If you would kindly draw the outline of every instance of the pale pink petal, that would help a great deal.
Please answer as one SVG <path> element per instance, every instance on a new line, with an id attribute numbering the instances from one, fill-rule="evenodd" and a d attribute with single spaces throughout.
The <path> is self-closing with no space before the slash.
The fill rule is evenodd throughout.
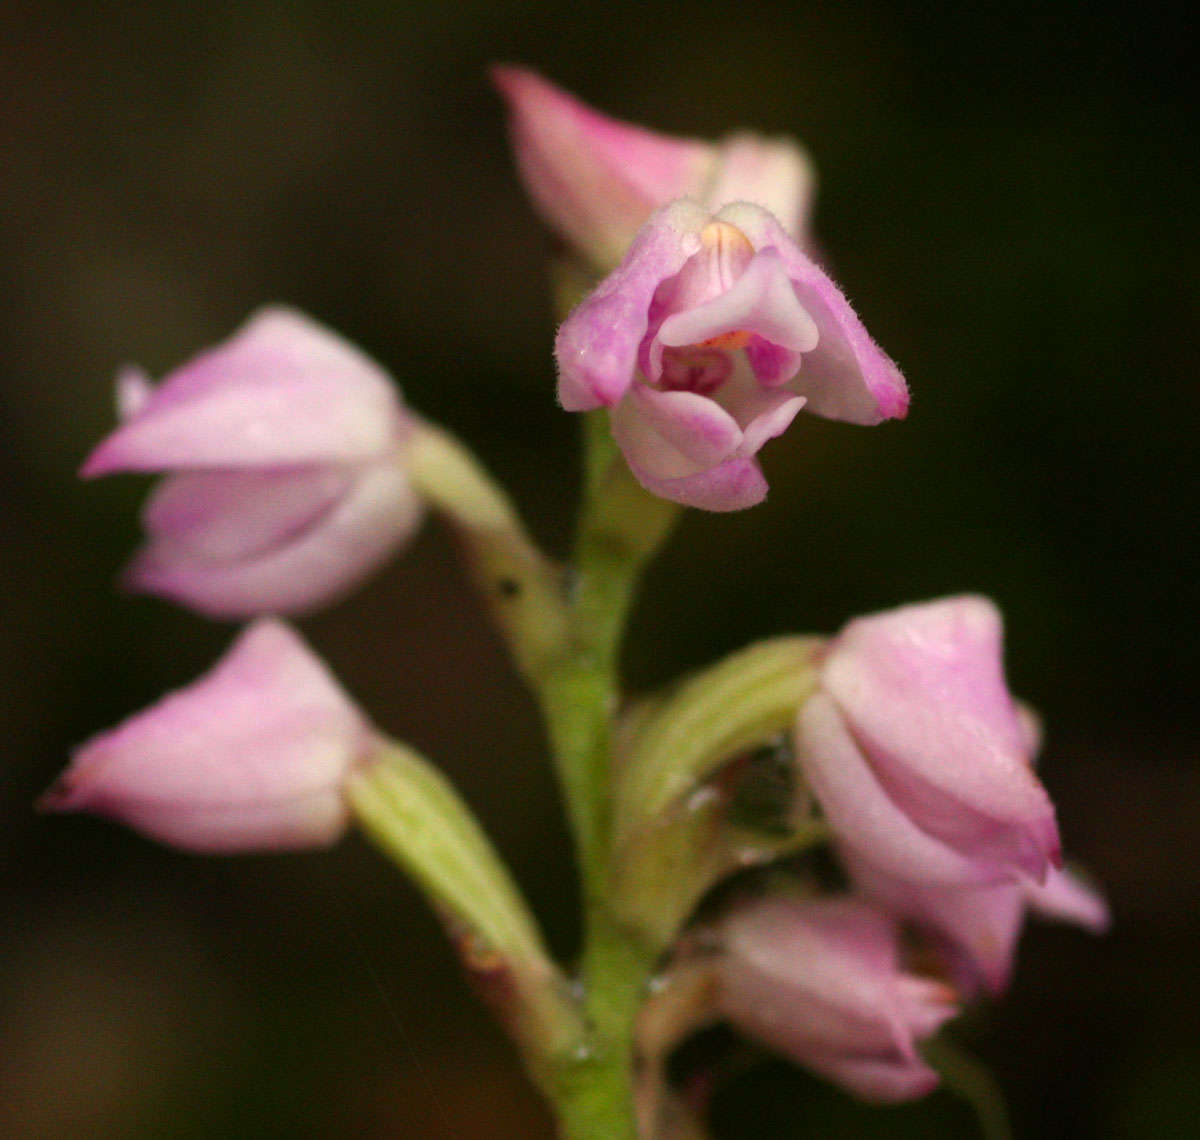
<path id="1" fill-rule="evenodd" d="M 850 850 L 842 850 L 842 857 L 856 890 L 877 906 L 939 934 L 964 959 L 963 982 L 969 989 L 981 982 L 993 995 L 1002 992 L 1009 983 L 1027 906 L 1048 918 L 1072 922 L 1096 934 L 1105 931 L 1110 917 L 1102 896 L 1069 872 L 1052 871 L 1043 887 L 1027 881 L 990 886 L 946 886 L 902 879 L 884 872 Z"/>
<path id="2" fill-rule="evenodd" d="M 733 202 L 750 202 L 766 209 L 782 222 L 791 236 L 801 243 L 807 240 L 816 180 L 814 167 L 808 156 L 794 143 L 786 139 L 767 139 L 748 133 L 738 133 L 722 141 L 717 154 L 715 179 L 704 195 L 704 203 L 714 212 Z"/>
<path id="3" fill-rule="evenodd" d="M 168 539 L 152 539 L 135 559 L 126 576 L 131 587 L 175 599 L 215 618 L 235 618 L 261 613 L 299 613 L 325 603 L 351 590 L 413 532 L 420 518 L 420 506 L 403 471 L 392 463 L 366 466 L 350 490 L 305 529 L 265 551 L 223 564 L 198 559 L 190 547 Z"/>
<path id="4" fill-rule="evenodd" d="M 76 752 L 71 766 L 42 803 L 51 810 L 90 811 L 125 821 L 163 842 L 202 851 L 267 850 L 315 846 L 334 841 L 347 824 L 347 812 L 340 793 L 345 778 L 371 745 L 372 729 L 319 660 L 286 625 L 266 619 L 249 628 L 211 672 L 115 728 L 92 739 Z"/>
<path id="5" fill-rule="evenodd" d="M 896 925 L 882 913 L 853 898 L 796 898 L 781 896 L 760 898 L 733 910 L 722 928 L 722 943 L 747 976 L 734 979 L 739 983 L 748 978 L 762 979 L 787 994 L 805 993 L 806 1000 L 824 995 L 840 999 L 843 1005 L 868 1011 L 874 1021 L 875 1005 L 885 987 L 890 986 L 897 966 Z"/>
<path id="6" fill-rule="evenodd" d="M 804 407 L 805 401 L 803 397 L 793 397 L 783 393 L 778 393 L 779 399 L 768 403 L 764 400 L 764 406 L 756 412 L 753 418 L 745 427 L 743 442 L 738 454 L 744 456 L 750 456 L 756 454 L 766 442 L 784 433 L 800 410 Z"/>
<path id="7" fill-rule="evenodd" d="M 998 867 L 1009 867 L 1011 876 L 1027 875 L 1041 880 L 1061 861 L 1061 847 L 1052 805 L 1046 797 L 1046 808 L 1033 811 L 1026 817 L 1013 817 L 973 807 L 966 799 L 925 779 L 902 757 L 897 757 L 880 747 L 869 746 L 874 773 L 892 798 L 925 830 L 957 850 L 970 853 L 973 859 L 991 861 Z M 963 758 L 963 768 L 969 768 L 973 759 Z"/>
<path id="8" fill-rule="evenodd" d="M 1099 891 L 1078 875 L 1069 870 L 1052 872 L 1044 884 L 1023 883 L 1024 896 L 1033 911 L 1046 918 L 1073 923 L 1094 934 L 1106 933 L 1111 923 L 1111 914 L 1106 901 Z"/>
<path id="9" fill-rule="evenodd" d="M 756 505 L 765 499 L 768 489 L 766 480 L 756 460 L 745 458 L 733 458 L 707 470 L 671 478 L 660 477 L 643 471 L 634 463 L 630 463 L 631 471 L 643 486 L 652 493 L 662 498 L 698 509 L 719 512 L 741 510 Z"/>
<path id="10" fill-rule="evenodd" d="M 756 454 L 767 441 L 783 433 L 804 405 L 804 399 L 787 390 L 765 389 L 757 382 L 747 362 L 740 360 L 732 370 L 730 376 L 713 397 L 733 418 L 744 432 L 737 452 L 741 456 L 750 457 Z"/>
<path id="11" fill-rule="evenodd" d="M 666 479 L 686 478 L 704 471 L 704 466 L 671 444 L 641 412 L 632 391 L 610 412 L 610 424 L 613 438 L 633 470 L 643 472 L 639 477 Z M 647 465 L 644 469 L 638 461 L 644 458 Z"/>
<path id="12" fill-rule="evenodd" d="M 803 357 L 801 353 L 769 342 L 758 336 L 753 336 L 745 347 L 744 352 L 756 379 L 763 385 L 772 387 L 785 383 L 794 377 L 802 365 Z"/>
<path id="13" fill-rule="evenodd" d="M 655 435 L 665 441 L 698 469 L 708 468 L 729 458 L 743 444 L 743 434 L 733 416 L 711 398 L 688 391 L 660 391 L 641 383 L 634 383 L 620 409 L 630 407 Z M 662 465 L 660 451 L 629 439 L 627 448 L 617 427 L 625 417 L 614 413 L 614 434 L 629 460 L 643 469 L 664 477 L 688 472 L 673 472 Z"/>
<path id="14" fill-rule="evenodd" d="M 843 848 L 840 853 L 856 890 L 880 908 L 936 932 L 971 962 L 967 987 L 973 989 L 979 978 L 993 994 L 1007 986 L 1024 910 L 1021 885 L 1014 883 L 986 886 L 949 886 L 901 878 L 878 868 L 852 850 Z"/>
<path id="15" fill-rule="evenodd" d="M 583 411 L 618 403 L 632 382 L 640 343 L 647 330 L 650 301 L 661 282 L 677 273 L 700 246 L 700 231 L 709 219 L 708 212 L 692 201 L 676 201 L 656 212 L 639 233 L 625 260 L 570 314 L 557 333 L 555 352 L 559 373 L 558 400 L 567 411 Z"/>
<path id="16" fill-rule="evenodd" d="M 700 249 L 688 259 L 678 274 L 665 280 L 656 292 L 652 301 L 650 329 L 655 333 L 668 316 L 700 306 L 722 295 L 733 287 L 754 258 L 755 251 L 746 236 L 729 224 L 709 222 L 700 230 Z"/>
<path id="17" fill-rule="evenodd" d="M 766 211 L 751 204 L 739 203 L 722 208 L 717 217 L 744 231 L 757 250 L 775 249 L 794 288 L 799 304 L 815 323 L 820 337 L 815 350 L 805 353 L 800 373 L 792 386 L 809 400 L 808 409 L 822 416 L 863 424 L 874 424 L 889 418 L 904 418 L 909 402 L 908 389 L 896 365 L 875 344 L 836 285 L 797 245 L 776 218 Z"/>
<path id="18" fill-rule="evenodd" d="M 309 529 L 347 493 L 359 474 L 353 468 L 335 465 L 320 465 L 293 468 L 184 472 L 166 477 L 153 491 L 141 513 L 145 532 L 158 542 L 166 542 L 202 564 L 227 564 L 274 550 Z"/>
<path id="19" fill-rule="evenodd" d="M 1029 705 L 1021 701 L 1017 700 L 1015 704 L 1018 717 L 1020 721 L 1026 749 L 1032 763 L 1035 764 L 1042 747 L 1044 734 L 1043 725 L 1040 715 Z"/>
<path id="20" fill-rule="evenodd" d="M 715 160 L 715 148 L 697 140 L 664 135 L 602 115 L 535 73 L 519 67 L 493 67 L 491 78 L 509 106 L 512 143 L 523 183 L 545 220 L 567 241 L 605 269 L 618 262 L 654 209 L 677 198 L 696 196 L 708 180 Z"/>
<path id="21" fill-rule="evenodd" d="M 346 831 L 348 819 L 345 802 L 339 789 L 327 788 L 310 793 L 282 807 L 276 803 L 237 803 L 219 807 L 148 803 L 133 801 L 99 805 L 85 809 L 115 819 L 150 837 L 174 847 L 204 853 L 271 852 L 330 846 Z"/>
<path id="22" fill-rule="evenodd" d="M 295 311 L 276 307 L 261 311 L 230 339 L 170 373 L 153 391 L 130 400 L 138 407 L 89 457 L 80 473 L 88 477 L 119 471 L 152 471 L 190 467 L 271 466 L 319 461 L 358 461 L 378 454 L 394 441 L 402 413 L 397 392 L 380 367 L 338 335 Z"/>
<path id="23" fill-rule="evenodd" d="M 743 1027 L 789 1053 L 817 1044 L 822 1050 L 860 1053 L 893 1051 L 898 1055 L 915 1058 L 914 1035 L 926 1036 L 956 1012 L 952 993 L 943 985 L 901 973 L 898 962 L 897 927 L 895 921 L 857 899 L 844 897 L 812 899 L 767 898 L 735 911 L 723 928 L 728 961 L 722 974 L 725 1012 Z"/>
<path id="24" fill-rule="evenodd" d="M 954 992 L 939 982 L 902 971 L 899 962 L 898 928 L 895 920 L 855 898 L 800 898 L 784 896 L 759 899 L 734 909 L 719 928 L 720 954 L 715 958 L 720 1009 L 739 1029 L 864 1096 L 875 1085 L 866 1074 L 901 1073 L 922 1065 L 915 1045 L 934 1032 L 959 1010 Z"/>
<path id="25" fill-rule="evenodd" d="M 1005 685 L 1002 667 L 1001 620 L 994 606 L 985 599 L 970 596 L 905 607 L 851 622 L 830 645 L 821 684 L 836 702 L 861 748 L 868 754 L 877 779 L 923 830 L 970 856 L 1006 863 L 1038 879 L 1061 857 L 1053 806 L 1031 769 L 1027 750 L 1028 736 Z"/>
<path id="26" fill-rule="evenodd" d="M 834 700 L 820 691 L 806 702 L 799 713 L 796 738 L 797 757 L 804 775 L 838 840 L 872 863 L 897 877 L 940 883 L 980 883 L 1002 878 L 1007 871 L 985 860 L 971 860 L 921 828 L 889 795 L 848 729 Z"/>

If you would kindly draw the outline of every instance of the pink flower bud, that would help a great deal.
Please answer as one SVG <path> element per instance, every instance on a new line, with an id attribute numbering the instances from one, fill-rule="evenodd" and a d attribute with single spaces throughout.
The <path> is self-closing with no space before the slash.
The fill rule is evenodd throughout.
<path id="1" fill-rule="evenodd" d="M 405 443 L 411 423 L 388 376 L 356 348 L 303 315 L 280 307 L 260 311 L 233 337 L 173 371 L 155 388 L 135 369 L 118 376 L 118 406 L 124 421 L 91 454 L 80 473 L 87 477 L 123 471 L 169 471 L 142 513 L 149 539 L 125 574 L 132 587 L 164 595 L 217 618 L 298 612 L 332 600 L 358 583 L 414 531 L 421 511 L 405 471 Z"/>
<path id="2" fill-rule="evenodd" d="M 1106 931 L 1111 920 L 1106 902 L 1097 891 L 1073 873 L 1051 869 L 1043 886 L 1030 881 L 984 886 L 962 886 L 920 883 L 893 877 L 847 852 L 845 858 L 854 887 L 875 905 L 930 932 L 949 947 L 961 988 L 969 992 L 981 986 L 995 995 L 1007 988 L 1014 964 L 1017 945 L 1026 914 L 1030 911 L 1046 918 L 1072 923 L 1096 934 Z"/>
<path id="3" fill-rule="evenodd" d="M 492 80 L 509 106 L 511 139 L 522 180 L 544 219 L 568 243 L 604 272 L 616 265 L 654 209 L 682 196 L 698 199 L 712 211 L 734 201 L 752 201 L 781 217 L 793 237 L 804 241 L 815 181 L 808 157 L 790 140 L 768 140 L 742 132 L 718 144 L 663 135 L 604 116 L 529 70 L 504 66 L 492 68 Z"/>
<path id="4" fill-rule="evenodd" d="M 797 754 L 803 770 L 840 844 L 889 875 L 920 883 L 961 884 L 996 883 L 1030 877 L 1041 882 L 1062 859 L 1053 805 L 1032 769 L 1032 739 L 1028 719 L 1021 714 L 1007 690 L 1003 674 L 1001 615 L 987 599 L 965 596 L 901 608 L 853 621 L 828 646 L 818 691 L 802 708 L 797 725 Z"/>
<path id="5" fill-rule="evenodd" d="M 904 971 L 900 963 L 897 922 L 858 900 L 849 898 L 801 899 L 775 897 L 757 901 L 733 913 L 722 926 L 722 949 L 717 966 L 721 1010 L 739 1029 L 868 1100 L 890 1103 L 926 1095 L 938 1083 L 938 1076 L 920 1057 L 915 1046 L 958 1012 L 954 991 L 944 983 Z"/>
<path id="6" fill-rule="evenodd" d="M 286 624 L 264 618 L 245 631 L 211 672 L 79 748 L 68 770 L 41 800 L 42 808 L 59 811 L 87 811 L 117 819 L 158 840 L 181 848 L 210 852 L 285 850 L 327 845 L 342 835 L 349 817 L 341 790 L 349 773 L 375 750 L 375 733 L 326 668 Z"/>
<path id="7" fill-rule="evenodd" d="M 556 343 L 560 402 L 570 412 L 610 406 L 614 436 L 636 477 L 648 490 L 664 498 L 709 510 L 737 510 L 762 501 L 768 487 L 755 455 L 765 442 L 783 432 L 801 407 L 826 417 L 868 425 L 907 414 L 908 391 L 898 369 L 874 343 L 836 286 L 800 249 L 770 212 L 741 202 L 714 213 L 686 199 L 660 209 L 642 229 L 624 261 L 574 311 L 560 328 Z"/>

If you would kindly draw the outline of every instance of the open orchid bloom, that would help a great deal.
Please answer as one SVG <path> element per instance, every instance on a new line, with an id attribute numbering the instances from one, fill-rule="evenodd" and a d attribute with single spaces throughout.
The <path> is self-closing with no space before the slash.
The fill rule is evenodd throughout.
<path id="1" fill-rule="evenodd" d="M 370 756 L 378 744 L 373 729 L 323 665 L 287 625 L 263 618 L 241 635 L 218 665 L 203 677 L 78 748 L 69 769 L 43 799 L 43 807 L 59 811 L 85 811 L 115 818 L 167 844 L 198 851 L 227 852 L 279 850 L 328 845 L 342 835 L 350 815 L 341 790 L 349 774 Z"/>
<path id="2" fill-rule="evenodd" d="M 854 898 L 799 899 L 777 897 L 758 900 L 735 910 L 720 928 L 721 950 L 717 963 L 721 1011 L 741 1030 L 865 1099 L 882 1102 L 898 1102 L 923 1096 L 938 1084 L 938 1076 L 920 1057 L 916 1046 L 958 1012 L 955 992 L 943 982 L 906 971 L 901 964 L 897 922 Z"/>
<path id="3" fill-rule="evenodd" d="M 828 646 L 818 690 L 799 713 L 796 737 L 798 761 L 840 843 L 888 874 L 920 883 L 997 883 L 1026 877 L 1041 882 L 1062 859 L 1053 805 L 1033 771 L 1031 729 L 1007 690 L 1003 672 L 1001 615 L 984 598 L 965 596 L 903 607 L 852 621 Z"/>
<path id="4" fill-rule="evenodd" d="M 784 432 L 801 407 L 825 417 L 867 425 L 906 415 L 909 393 L 897 368 L 871 339 L 837 287 L 797 245 L 768 211 L 742 202 L 713 213 L 694 201 L 682 200 L 658 210 L 642 230 L 623 263 L 576 308 L 560 328 L 556 343 L 560 402 L 570 412 L 611 407 L 613 433 L 634 474 L 647 489 L 664 498 L 708 510 L 734 510 L 761 502 L 768 487 L 755 456 L 765 442 Z"/>
<path id="5" fill-rule="evenodd" d="M 94 450 L 81 471 L 86 477 L 125 471 L 168 472 L 142 512 L 148 540 L 125 574 L 130 586 L 167 596 L 216 618 L 299 612 L 335 599 L 375 569 L 415 528 L 422 512 L 405 470 L 405 446 L 412 425 L 387 374 L 356 348 L 297 311 L 276 307 L 262 310 L 230 339 L 173 371 L 156 387 L 134 368 L 118 376 L 118 406 L 123 423 Z"/>
<path id="6" fill-rule="evenodd" d="M 715 144 L 665 135 L 602 115 L 530 70 L 516 67 L 494 67 L 492 80 L 508 104 L 513 149 L 525 187 L 548 225 L 602 273 L 616 266 L 638 232 L 655 209 L 677 198 L 694 198 L 712 211 L 737 200 L 760 204 L 781 219 L 794 239 L 805 242 L 814 186 L 813 164 L 796 144 L 787 139 L 765 139 L 743 131 Z"/>

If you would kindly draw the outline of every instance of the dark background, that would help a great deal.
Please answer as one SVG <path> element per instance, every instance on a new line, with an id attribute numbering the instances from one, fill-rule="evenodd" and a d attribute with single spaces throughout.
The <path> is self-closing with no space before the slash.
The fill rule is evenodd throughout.
<path id="1" fill-rule="evenodd" d="M 1010 680 L 1047 718 L 1044 770 L 1070 847 L 1108 887 L 1117 925 L 1103 941 L 1061 928 L 1031 928 L 1011 995 L 971 1018 L 961 1034 L 1001 1075 L 1022 1138 L 1200 1135 L 1200 976 L 1196 644 L 1196 124 L 1183 76 L 1189 26 L 1182 6 L 1064 3 L 715 5 L 506 3 L 158 3 L 6 7 L 0 27 L 0 748 L 0 1135 L 16 1137 L 537 1137 L 550 1127 L 498 1034 L 460 981 L 432 917 L 398 874 L 353 836 L 330 854 L 214 860 L 179 855 L 98 820 L 36 817 L 30 806 L 79 741 L 206 669 L 232 634 L 155 599 L 119 595 L 111 581 L 137 539 L 142 479 L 77 483 L 74 468 L 112 422 L 110 375 L 127 358 L 160 373 L 228 332 L 262 301 L 289 300 L 345 332 L 395 372 L 411 404 L 465 436 L 515 492 L 542 538 L 561 551 L 570 528 L 577 423 L 554 407 L 545 238 L 514 179 L 486 63 L 524 61 L 611 112 L 668 130 L 714 136 L 744 125 L 799 135 L 819 163 L 818 239 L 871 331 L 903 365 L 916 396 L 908 422 L 867 431 L 804 417 L 766 452 L 770 501 L 737 517 L 691 514 L 647 582 L 626 653 L 632 684 L 647 687 L 762 634 L 835 628 L 853 613 L 969 588 L 995 596 L 1008 615 Z M 302 625 L 378 723 L 438 758 L 478 808 L 565 954 L 575 940 L 572 867 L 536 719 L 462 578 L 443 529 L 435 525 L 359 595 Z M 778 1063 L 745 1075 L 717 1103 L 720 1137 L 972 1136 L 970 1118 L 944 1093 L 914 1107 L 871 1112 Z"/>

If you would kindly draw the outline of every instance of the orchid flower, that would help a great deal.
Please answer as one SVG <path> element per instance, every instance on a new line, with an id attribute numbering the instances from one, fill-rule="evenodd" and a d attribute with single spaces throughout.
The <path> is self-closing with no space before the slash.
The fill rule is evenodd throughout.
<path id="1" fill-rule="evenodd" d="M 800 766 L 840 843 L 890 875 L 921 883 L 979 884 L 1032 879 L 1041 883 L 1062 860 L 1054 807 L 1033 771 L 1030 726 L 1009 693 L 1003 676 L 1001 618 L 993 603 L 980 597 L 964 596 L 904 607 L 851 621 L 827 648 L 820 670 L 819 691 L 804 704 L 797 721 L 796 746 Z"/>
<path id="2" fill-rule="evenodd" d="M 263 618 L 243 633 L 211 672 L 79 747 L 69 768 L 44 797 L 41 806 L 54 811 L 87 811 L 117 819 L 165 843 L 197 851 L 229 852 L 291 849 L 329 845 L 344 832 L 350 817 L 342 789 L 351 773 L 379 747 L 374 730 L 321 662 L 286 624 Z"/>
<path id="3" fill-rule="evenodd" d="M 907 414 L 908 391 L 897 367 L 873 342 L 840 291 L 766 209 L 742 202 L 714 213 L 694 201 L 682 200 L 662 208 L 646 223 L 621 265 L 581 302 L 561 326 L 556 341 L 560 403 L 571 412 L 610 407 L 613 434 L 635 476 L 648 490 L 666 499 L 708 510 L 733 510 L 752 506 L 764 499 L 768 486 L 755 456 L 764 443 L 785 431 L 801 407 L 827 418 L 868 425 Z"/>
<path id="4" fill-rule="evenodd" d="M 896 1102 L 922 1097 L 938 1084 L 937 1074 L 921 1059 L 916 1046 L 958 1012 L 955 992 L 944 982 L 907 971 L 902 965 L 896 922 L 854 898 L 801 899 L 776 897 L 758 900 L 734 911 L 721 926 L 721 949 L 717 964 L 720 1009 L 739 1029 L 869 1101 Z"/>
<path id="5" fill-rule="evenodd" d="M 118 405 L 123 421 L 89 456 L 81 472 L 89 477 L 120 472 L 167 472 L 142 511 L 148 539 L 124 577 L 133 588 L 164 595 L 209 615 L 224 618 L 303 611 L 333 601 L 359 583 L 415 531 L 422 510 L 406 471 L 406 448 L 413 424 L 387 374 L 356 348 L 313 320 L 287 308 L 271 307 L 253 316 L 232 338 L 174 370 L 155 387 L 138 369 L 125 369 L 118 378 Z"/>

